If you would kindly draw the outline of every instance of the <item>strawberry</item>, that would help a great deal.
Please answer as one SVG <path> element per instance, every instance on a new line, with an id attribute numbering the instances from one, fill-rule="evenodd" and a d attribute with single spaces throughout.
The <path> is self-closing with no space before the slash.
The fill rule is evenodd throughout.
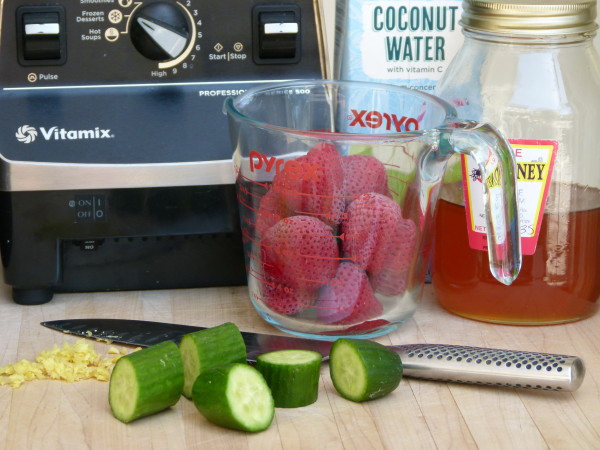
<path id="1" fill-rule="evenodd" d="M 389 265 L 370 276 L 370 280 L 374 291 L 387 296 L 399 295 L 405 291 L 407 286 L 409 271 L 409 267 L 411 255 L 406 257 L 399 257 L 392 260 Z"/>
<path id="2" fill-rule="evenodd" d="M 281 220 L 266 231 L 261 241 L 261 262 L 266 282 L 275 285 L 280 285 L 288 287 L 288 294 L 297 296 L 296 304 L 310 304 L 305 300 L 318 290 L 326 280 L 334 276 L 339 262 L 339 255 L 337 241 L 330 227 L 316 218 L 308 216 L 291 216 Z M 289 296 L 284 296 L 277 301 L 289 302 Z M 294 308 L 285 307 L 289 310 Z"/>
<path id="3" fill-rule="evenodd" d="M 396 223 L 391 226 L 389 231 L 380 241 L 376 254 L 375 254 L 369 270 L 371 273 L 376 274 L 382 270 L 394 267 L 394 271 L 398 273 L 400 267 L 406 268 L 411 264 L 414 254 L 416 244 L 417 234 L 416 225 L 410 220 L 400 218 Z"/>
<path id="4" fill-rule="evenodd" d="M 304 175 L 310 176 L 311 172 L 306 159 L 306 154 L 292 161 L 288 161 L 281 172 L 278 172 L 273 179 L 270 192 L 274 195 L 278 196 L 278 207 L 284 217 L 300 214 L 302 207 L 302 188 Z"/>
<path id="5" fill-rule="evenodd" d="M 344 172 L 344 195 L 346 198 L 346 206 L 361 194 L 372 192 L 390 196 L 390 192 L 388 186 L 388 177 L 384 165 L 375 157 L 368 155 L 355 154 L 342 157 L 342 165 Z"/>
<path id="6" fill-rule="evenodd" d="M 351 258 L 362 268 L 369 271 L 379 268 L 381 258 L 386 256 L 380 254 L 380 250 L 386 245 L 386 241 L 395 230 L 396 223 L 402 219 L 399 205 L 389 198 L 377 193 L 368 193 L 361 195 L 349 205 L 346 211 L 346 217 L 341 226 L 341 230 L 343 237 L 343 248 L 344 256 Z"/>
<path id="7" fill-rule="evenodd" d="M 388 256 L 382 263 L 381 266 L 374 264 L 377 269 L 372 271 L 370 278 L 373 289 L 377 292 L 387 296 L 398 295 L 402 293 L 406 290 L 412 262 L 415 252 L 417 240 L 417 232 L 416 225 L 411 220 L 401 219 L 396 227 L 396 230 L 392 236 L 385 250 Z"/>
<path id="8" fill-rule="evenodd" d="M 340 156 L 335 146 L 331 144 L 319 143 L 310 150 L 307 154 L 287 163 L 282 171 L 276 175 L 273 181 L 273 189 L 280 193 L 288 211 L 288 215 L 302 214 L 316 217 L 328 224 L 333 226 L 338 225 L 341 221 L 345 206 L 344 193 L 344 175 Z"/>
<path id="9" fill-rule="evenodd" d="M 277 192 L 271 189 L 261 198 L 259 207 L 255 223 L 255 234 L 258 238 L 271 227 L 283 218 L 287 217 L 288 212 L 284 205 L 280 194 Z"/>
<path id="10" fill-rule="evenodd" d="M 313 147 L 306 156 L 309 163 L 316 167 L 317 177 L 312 180 L 308 180 L 304 185 L 304 192 L 311 195 L 305 197 L 303 204 L 307 212 L 320 213 L 322 216 L 322 220 L 329 224 L 336 225 L 341 222 L 345 207 L 344 192 L 344 173 L 342 165 L 342 159 L 338 152 L 336 147 L 331 144 L 321 143 Z"/>
<path id="11" fill-rule="evenodd" d="M 263 297 L 263 302 L 274 312 L 285 315 L 292 315 L 302 311 L 307 308 L 313 305 L 317 297 L 317 290 L 307 291 L 298 291 L 278 283 L 276 278 L 268 276 L 266 281 L 263 285 L 261 289 Z"/>
<path id="12" fill-rule="evenodd" d="M 411 263 L 416 242 L 416 227 L 413 222 L 402 218 L 400 206 L 390 198 L 380 194 L 370 193 L 362 195 L 350 204 L 347 210 L 347 217 L 341 228 L 344 237 L 343 248 L 344 256 L 351 258 L 362 268 L 371 274 L 378 274 L 385 269 L 397 274 L 401 265 L 408 267 Z"/>
<path id="13" fill-rule="evenodd" d="M 375 297 L 367 276 L 366 272 L 353 263 L 343 262 L 339 266 L 334 278 L 320 292 L 318 301 L 316 305 L 319 317 L 324 323 L 348 324 L 363 321 L 381 314 L 383 308 L 381 304 Z"/>
<path id="14" fill-rule="evenodd" d="M 372 333 L 390 325 L 390 322 L 384 319 L 376 319 L 374 320 L 369 320 L 353 325 L 341 330 L 330 331 L 322 334 L 333 336 L 344 336 L 356 334 L 357 335 L 363 335 L 368 332 L 368 333 Z"/>

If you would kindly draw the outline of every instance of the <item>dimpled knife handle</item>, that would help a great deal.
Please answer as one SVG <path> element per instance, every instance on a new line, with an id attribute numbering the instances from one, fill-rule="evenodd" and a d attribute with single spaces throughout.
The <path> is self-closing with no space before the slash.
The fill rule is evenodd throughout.
<path id="1" fill-rule="evenodd" d="M 558 391 L 575 391 L 581 384 L 585 375 L 585 366 L 580 357 L 552 354 L 451 345 L 423 344 L 391 346 L 402 358 L 405 376 L 424 379 L 472 384 L 499 386 Z"/>

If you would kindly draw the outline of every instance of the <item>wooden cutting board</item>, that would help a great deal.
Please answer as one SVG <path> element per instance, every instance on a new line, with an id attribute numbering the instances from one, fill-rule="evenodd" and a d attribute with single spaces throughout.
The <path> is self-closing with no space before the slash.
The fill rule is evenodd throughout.
<path id="1" fill-rule="evenodd" d="M 168 411 L 125 425 L 112 417 L 107 401 L 108 383 L 96 381 L 69 383 L 57 381 L 32 381 L 15 390 L 5 386 L 0 387 L 0 448 L 9 449 L 121 449 L 134 448 L 181 449 L 186 448 L 327 449 L 406 448 L 509 449 L 516 448 L 599 449 L 600 442 L 600 315 L 568 325 L 537 327 L 498 326 L 467 320 L 448 314 L 436 304 L 431 288 L 427 285 L 424 298 L 415 317 L 399 330 L 378 340 L 386 344 L 417 343 L 442 343 L 581 355 L 587 366 L 587 375 L 581 388 L 573 393 L 564 393 L 472 386 L 405 379 L 397 390 L 385 398 L 358 405 L 341 398 L 331 384 L 327 364 L 323 365 L 318 402 L 307 407 L 295 409 L 277 409 L 275 421 L 267 431 L 255 435 L 220 428 L 207 422 L 185 398 Z M 9 288 L 0 289 L 0 365 L 31 358 L 56 343 L 74 342 L 76 338 L 46 329 L 38 322 L 63 318 L 100 317 L 169 321 L 207 326 L 233 321 L 244 331 L 281 334 L 261 320 L 249 304 L 246 287 L 116 293 L 60 294 L 44 306 L 18 306 L 11 301 Z M 107 352 L 108 345 L 94 342 L 97 352 Z"/>

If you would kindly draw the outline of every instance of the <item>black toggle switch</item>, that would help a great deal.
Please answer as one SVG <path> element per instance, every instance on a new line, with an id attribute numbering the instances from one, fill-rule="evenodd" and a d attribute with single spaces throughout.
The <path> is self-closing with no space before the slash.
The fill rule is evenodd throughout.
<path id="1" fill-rule="evenodd" d="M 24 65 L 56 65 L 63 64 L 66 59 L 65 25 L 64 8 L 55 6 L 29 6 L 18 8 L 17 13 L 17 19 L 19 62 Z"/>
<path id="2" fill-rule="evenodd" d="M 253 8 L 253 54 L 255 62 L 259 64 L 283 64 L 296 63 L 300 60 L 301 52 L 301 20 L 300 9 L 298 5 L 258 5 Z"/>
<path id="3" fill-rule="evenodd" d="M 22 15 L 23 27 L 23 58 L 29 60 L 33 60 L 60 59 L 60 30 L 59 17 L 57 13 L 27 13 Z"/>

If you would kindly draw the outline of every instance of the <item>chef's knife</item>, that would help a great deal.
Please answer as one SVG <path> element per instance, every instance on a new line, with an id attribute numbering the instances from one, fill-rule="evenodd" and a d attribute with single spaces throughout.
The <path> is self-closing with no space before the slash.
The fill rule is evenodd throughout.
<path id="1" fill-rule="evenodd" d="M 440 344 L 411 344 L 390 346 L 402 359 L 405 376 L 416 378 L 474 384 L 558 391 L 575 391 L 581 384 L 585 374 L 585 365 L 579 357 L 553 354 Z M 178 343 L 185 334 L 204 329 L 204 327 L 135 320 L 107 319 L 71 319 L 42 322 L 43 325 L 52 329 L 84 337 L 124 344 L 145 347 L 169 340 Z M 259 354 L 284 349 L 305 349 L 317 351 L 327 360 L 332 342 L 291 337 L 242 332 L 247 348 L 248 360 L 253 362 Z"/>

